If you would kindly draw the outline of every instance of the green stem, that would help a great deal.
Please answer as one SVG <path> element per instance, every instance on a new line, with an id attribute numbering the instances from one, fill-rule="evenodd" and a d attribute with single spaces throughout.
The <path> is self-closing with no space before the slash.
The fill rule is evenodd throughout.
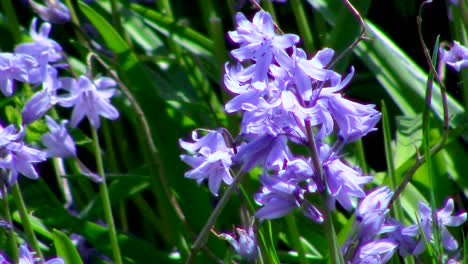
<path id="1" fill-rule="evenodd" d="M 196 254 L 204 244 L 211 228 L 219 216 L 229 200 L 231 196 L 238 187 L 239 184 L 245 174 L 245 173 L 237 175 L 232 183 L 225 192 L 215 208 L 206 223 L 201 232 L 200 232 L 192 246 L 192 251 L 188 263 L 192 263 L 190 261 Z"/>
<path id="2" fill-rule="evenodd" d="M 21 31 L 20 33 L 20 28 L 16 15 L 15 10 L 10 0 L 2 0 L 2 8 L 7 18 L 9 28 L 13 36 L 15 43 L 20 43 L 22 38 Z"/>
<path id="3" fill-rule="evenodd" d="M 278 22 L 275 10 L 273 5 L 271 1 L 267 0 L 269 1 L 262 1 L 263 9 L 269 13 L 275 22 Z"/>
<path id="4" fill-rule="evenodd" d="M 8 230 L 9 241 L 11 249 L 10 250 L 11 256 L 13 260 L 15 260 L 19 259 L 18 245 L 17 244 L 16 239 L 16 235 L 14 229 L 11 215 L 9 206 L 9 202 L 7 196 L 7 191 L 4 185 L 3 180 L 0 179 L 1 187 L 0 185 L 1 189 L 0 191 L 3 196 L 2 200 L 4 212 L 5 219 L 7 222 L 10 228 Z"/>
<path id="5" fill-rule="evenodd" d="M 315 49 L 313 37 L 310 27 L 308 23 L 308 20 L 305 13 L 303 4 L 301 0 L 290 0 L 291 6 L 293 10 L 297 25 L 298 25 L 299 32 L 301 36 L 303 39 L 303 43 L 306 51 L 311 52 L 313 52 Z"/>
<path id="6" fill-rule="evenodd" d="M 114 222 L 110 200 L 106 183 L 104 169 L 103 164 L 97 131 L 94 127 L 92 130 L 92 136 L 94 141 L 97 166 L 98 173 L 103 179 L 99 186 L 100 193 L 103 204 L 103 208 L 106 222 L 109 227 L 109 233 L 114 260 L 116 264 L 123 264 L 122 260 L 119 246 L 117 236 L 117 234 Z"/>
<path id="7" fill-rule="evenodd" d="M 362 139 L 359 139 L 354 143 L 357 156 L 360 168 L 361 168 L 363 174 L 367 174 L 369 171 L 366 160 L 365 155 Z"/>
<path id="8" fill-rule="evenodd" d="M 33 230 L 27 209 L 23 198 L 21 192 L 21 191 L 17 181 L 11 188 L 11 193 L 13 196 L 16 205 L 19 211 L 20 216 L 23 228 L 26 234 L 27 240 L 29 244 L 33 249 L 38 257 L 42 260 L 44 260 L 43 254 L 40 250 L 39 242 L 38 241 Z"/>
<path id="9" fill-rule="evenodd" d="M 340 264 L 345 262 L 342 255 L 340 249 L 333 223 L 332 213 L 329 208 L 329 201 L 330 199 L 327 184 L 326 176 L 324 172 L 315 140 L 315 138 L 312 132 L 310 121 L 306 120 L 305 125 L 307 135 L 309 151 L 311 152 L 312 164 L 315 171 L 319 176 L 320 181 L 324 186 L 325 190 L 321 192 L 322 203 L 322 207 L 325 212 L 326 217 L 325 221 L 326 231 L 329 248 L 332 258 L 332 263 Z"/>
<path id="10" fill-rule="evenodd" d="M 286 221 L 289 229 L 290 235 L 291 240 L 292 238 L 292 243 L 297 251 L 299 256 L 299 263 L 302 264 L 307 264 L 306 254 L 304 248 L 300 239 L 300 235 L 297 226 L 295 219 L 295 218 L 292 214 L 288 214 L 286 217 Z"/>

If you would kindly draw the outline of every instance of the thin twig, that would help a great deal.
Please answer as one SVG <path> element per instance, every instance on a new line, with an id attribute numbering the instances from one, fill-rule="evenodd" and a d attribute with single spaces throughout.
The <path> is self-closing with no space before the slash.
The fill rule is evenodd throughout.
<path id="1" fill-rule="evenodd" d="M 339 55 L 326 67 L 329 69 L 333 68 L 336 64 L 339 61 L 346 55 L 354 49 L 354 48 L 360 41 L 365 40 L 370 40 L 366 35 L 367 29 L 366 24 L 364 20 L 357 10 L 355 8 L 348 0 L 344 0 L 344 2 L 349 9 L 352 13 L 357 19 L 362 29 L 361 28 L 361 33 L 358 38 L 354 40 L 354 42 Z"/>
<path id="2" fill-rule="evenodd" d="M 445 147 L 445 143 L 448 137 L 449 123 L 449 114 L 447 101 L 446 88 L 444 84 L 441 80 L 438 73 L 434 67 L 432 60 L 424 40 L 422 33 L 422 20 L 421 16 L 424 5 L 429 3 L 432 1 L 426 1 L 421 4 L 418 17 L 417 16 L 418 31 L 420 42 L 423 48 L 424 54 L 428 65 L 430 70 L 440 87 L 444 114 L 443 126 L 443 130 L 441 138 L 438 143 L 431 148 L 428 155 L 432 156 L 436 154 Z M 395 200 L 401 193 L 405 188 L 412 178 L 412 177 L 419 167 L 421 167 L 426 161 L 427 157 L 423 155 L 424 156 L 417 157 L 415 163 L 406 173 L 402 182 L 395 191 L 387 207 L 390 208 Z"/>
<path id="3" fill-rule="evenodd" d="M 192 230 L 188 223 L 184 214 L 176 198 L 171 191 L 168 183 L 165 177 L 164 168 L 159 156 L 159 152 L 152 138 L 151 130 L 144 113 L 139 104 L 129 89 L 121 80 L 116 72 L 110 68 L 105 61 L 100 58 L 97 54 L 93 53 L 95 58 L 105 69 L 118 84 L 127 98 L 128 98 L 136 113 L 138 118 L 143 126 L 143 130 L 149 146 L 154 164 L 158 169 L 158 174 L 163 188 L 167 196 L 177 215 L 184 226 L 189 233 L 192 233 Z"/>

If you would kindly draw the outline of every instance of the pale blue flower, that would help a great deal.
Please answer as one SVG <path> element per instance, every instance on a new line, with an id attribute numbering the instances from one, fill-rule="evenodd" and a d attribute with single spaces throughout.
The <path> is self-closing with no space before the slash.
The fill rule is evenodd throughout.
<path id="1" fill-rule="evenodd" d="M 70 12 L 65 4 L 64 4 L 59 0 L 44 0 L 46 6 L 39 4 L 32 0 L 29 1 L 29 2 L 36 13 L 44 20 L 52 23 L 61 24 L 65 23 L 70 21 Z"/>
<path id="2" fill-rule="evenodd" d="M 29 124 L 40 118 L 50 110 L 54 105 L 58 103 L 58 98 L 56 94 L 59 84 L 57 77 L 57 70 L 49 65 L 47 68 L 47 74 L 45 79 L 42 85 L 42 90 L 33 95 L 23 108 L 22 115 L 23 124 Z"/>
<path id="3" fill-rule="evenodd" d="M 42 136 L 41 140 L 47 148 L 46 151 L 48 157 L 59 157 L 63 158 L 72 157 L 76 156 L 76 150 L 75 143 L 72 138 L 69 134 L 66 128 L 66 124 L 68 123 L 68 120 L 64 120 L 58 125 L 50 116 L 46 116 L 46 121 L 50 131 Z"/>
<path id="4" fill-rule="evenodd" d="M 236 228 L 237 234 L 238 234 L 237 239 L 233 235 L 227 234 L 219 234 L 218 236 L 223 239 L 229 242 L 234 249 L 236 253 L 242 257 L 246 260 L 250 261 L 254 261 L 258 254 L 258 248 L 257 250 L 258 245 L 256 239 L 255 234 L 252 227 L 247 228 L 249 229 Z"/>
<path id="5" fill-rule="evenodd" d="M 453 41 L 452 46 L 448 51 L 442 48 L 439 49 L 440 54 L 440 58 L 443 63 L 445 63 L 454 69 L 459 72 L 462 69 L 468 67 L 468 48 L 465 47 L 461 45 L 456 41 Z"/>
<path id="6" fill-rule="evenodd" d="M 210 190 L 213 195 L 217 196 L 222 181 L 229 185 L 233 182 L 233 179 L 230 170 L 232 163 L 233 149 L 228 147 L 221 132 L 217 131 L 210 131 L 203 137 L 199 138 L 197 130 L 192 133 L 192 139 L 194 142 L 179 141 L 180 146 L 187 151 L 194 155 L 182 155 L 180 156 L 182 160 L 193 168 L 193 169 L 185 173 L 185 177 L 187 178 L 196 180 L 199 185 L 206 179 L 208 179 L 208 185 Z"/>
<path id="7" fill-rule="evenodd" d="M 96 129 L 100 127 L 100 116 L 113 120 L 117 119 L 119 116 L 119 111 L 110 103 L 110 99 L 114 94 L 116 90 L 110 87 L 116 86 L 116 82 L 112 78 L 102 77 L 91 81 L 87 76 L 80 76 L 78 80 L 71 78 L 61 78 L 61 87 L 70 93 L 66 96 L 60 97 L 59 102 L 60 105 L 66 107 L 74 107 L 71 119 L 71 126 L 76 127 L 82 119 L 86 116 L 89 120 L 92 126 Z"/>
<path id="8" fill-rule="evenodd" d="M 54 258 L 44 262 L 41 262 L 37 259 L 33 257 L 34 253 L 31 253 L 25 245 L 21 245 L 19 248 L 19 254 L 20 254 L 18 262 L 20 264 L 40 264 L 38 263 L 47 264 L 65 264 L 65 262 L 60 258 Z"/>
<path id="9" fill-rule="evenodd" d="M 38 62 L 32 57 L 28 55 L 22 54 L 0 53 L 0 89 L 5 96 L 12 96 L 14 89 L 14 81 L 27 82 L 33 82 L 36 78 L 35 69 L 39 68 Z"/>

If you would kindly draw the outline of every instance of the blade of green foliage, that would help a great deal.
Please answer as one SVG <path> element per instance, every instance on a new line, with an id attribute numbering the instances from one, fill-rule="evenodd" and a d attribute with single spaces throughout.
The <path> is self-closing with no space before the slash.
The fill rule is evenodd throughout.
<path id="1" fill-rule="evenodd" d="M 69 238 L 69 237 L 62 232 L 58 230 L 54 229 L 53 232 L 54 244 L 57 252 L 57 256 L 62 258 L 66 264 L 81 264 L 83 263 L 75 245 L 73 243 Z"/>
<path id="2" fill-rule="evenodd" d="M 195 230 L 201 229 L 209 214 L 211 206 L 208 193 L 197 188 L 194 182 L 182 178 L 186 166 L 182 165 L 179 156 L 181 151 L 177 143 L 184 130 L 182 123 L 184 114 L 179 111 L 175 111 L 165 102 L 161 98 L 158 92 L 161 84 L 155 80 L 155 75 L 138 59 L 125 42 L 105 19 L 80 1 L 80 7 L 85 14 L 101 34 L 106 44 L 117 56 L 116 68 L 119 75 L 133 94 L 140 105 L 149 123 L 161 160 L 160 164 L 165 166 L 159 171 L 165 174 L 160 177 L 165 177 L 180 200 L 186 219 L 191 219 L 190 223 Z M 158 199 L 158 211 L 161 215 L 163 221 L 166 225 L 164 230 L 166 238 L 172 243 L 181 242 L 178 233 L 183 231 L 180 221 L 176 217 L 160 183 L 156 183 L 154 192 Z"/>
<path id="3" fill-rule="evenodd" d="M 69 214 L 67 211 L 61 208 L 55 208 L 42 206 L 35 211 L 35 215 L 43 221 L 46 225 L 61 229 L 70 230 L 80 235 L 84 236 L 87 241 L 96 249 L 107 255 L 112 255 L 110 244 L 108 241 L 108 228 L 102 226 L 89 221 L 82 220 Z M 145 263 L 149 260 L 155 263 L 173 263 L 173 260 L 170 259 L 168 255 L 160 251 L 151 244 L 147 242 L 134 237 L 129 236 L 119 233 L 118 238 L 122 253 L 122 255 L 128 258 L 128 261 L 132 261 L 135 263 Z"/>
<path id="4" fill-rule="evenodd" d="M 212 41 L 201 34 L 188 27 L 184 26 L 178 24 L 169 17 L 155 11 L 133 3 L 130 8 L 137 13 L 146 18 L 145 22 L 159 32 L 167 37 L 171 37 L 175 42 L 195 54 L 209 57 L 213 57 L 214 45 Z"/>

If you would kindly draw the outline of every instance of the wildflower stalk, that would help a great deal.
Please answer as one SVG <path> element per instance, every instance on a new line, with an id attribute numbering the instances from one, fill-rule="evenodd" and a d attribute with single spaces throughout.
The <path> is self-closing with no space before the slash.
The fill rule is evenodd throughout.
<path id="1" fill-rule="evenodd" d="M 238 187 L 239 184 L 244 177 L 245 173 L 242 173 L 237 175 L 232 183 L 225 192 L 215 208 L 193 244 L 191 252 L 187 263 L 192 263 L 193 259 L 202 246 L 205 244 L 207 236 L 210 230 L 226 205 L 229 199 L 234 192 Z"/>
<path id="2" fill-rule="evenodd" d="M 308 19 L 305 13 L 303 4 L 301 0 L 290 0 L 291 6 L 293 10 L 295 16 L 296 22 L 298 26 L 301 37 L 302 36 L 305 49 L 309 52 L 316 50 L 314 43 L 314 40 L 312 34 L 311 29 L 308 23 Z"/>
<path id="3" fill-rule="evenodd" d="M 37 257 L 44 260 L 43 254 L 40 249 L 39 243 L 34 233 L 27 209 L 23 198 L 21 192 L 18 182 L 14 182 L 16 183 L 11 186 L 11 193 L 13 196 L 16 205 L 18 209 L 22 224 L 29 244 L 36 253 Z"/>
<path id="4" fill-rule="evenodd" d="M 345 263 L 339 247 L 335 230 L 334 229 L 332 214 L 329 208 L 329 200 L 328 191 L 324 191 L 321 192 L 323 208 L 325 212 L 326 217 L 325 222 L 326 231 L 325 231 L 329 246 L 329 248 L 332 258 L 332 263 L 338 263 L 336 264 Z M 315 171 L 319 173 L 320 182 L 325 185 L 324 187 L 325 189 L 327 184 L 326 179 L 320 159 L 319 153 L 317 147 L 312 131 L 311 125 L 309 120 L 305 120 L 305 125 L 309 147 L 309 151 L 311 152 L 312 164 Z"/>
<path id="5" fill-rule="evenodd" d="M 426 1 L 421 4 L 419 15 L 417 19 L 418 29 L 418 33 L 421 45 L 422 45 L 427 64 L 428 64 L 430 72 L 430 77 L 434 78 L 439 85 L 441 90 L 441 96 L 443 108 L 444 115 L 443 116 L 443 125 L 442 134 L 441 138 L 438 143 L 431 147 L 429 151 L 424 155 L 416 158 L 416 161 L 413 165 L 407 172 L 404 177 L 402 182 L 395 191 L 389 203 L 389 207 L 391 207 L 394 201 L 401 193 L 410 181 L 412 177 L 419 167 L 423 165 L 426 161 L 429 156 L 433 156 L 445 147 L 445 144 L 448 137 L 449 123 L 449 114 L 446 91 L 446 88 L 432 62 L 431 56 L 425 44 L 422 33 L 422 18 L 421 20 L 422 9 L 425 4 L 430 3 L 430 1 Z"/>
<path id="6" fill-rule="evenodd" d="M 4 210 L 4 216 L 9 226 L 8 231 L 8 238 L 10 245 L 10 251 L 12 259 L 16 259 L 15 260 L 19 258 L 18 246 L 16 240 L 16 235 L 14 231 L 12 219 L 10 211 L 9 204 L 7 197 L 7 191 L 4 184 L 3 180 L 0 178 L 0 186 L 1 190 L 0 190 L 2 198 L 2 206 Z"/>
<path id="7" fill-rule="evenodd" d="M 103 208 L 106 222 L 109 227 L 109 233 L 114 260 L 116 264 L 123 264 L 122 260 L 120 250 L 118 243 L 117 235 L 113 217 L 111 205 L 107 187 L 100 147 L 97 131 L 94 127 L 92 133 L 93 140 L 95 144 L 95 153 L 97 165 L 97 169 L 98 173 L 102 178 L 102 182 L 99 183 L 99 188 L 101 197 L 103 204 Z"/>

